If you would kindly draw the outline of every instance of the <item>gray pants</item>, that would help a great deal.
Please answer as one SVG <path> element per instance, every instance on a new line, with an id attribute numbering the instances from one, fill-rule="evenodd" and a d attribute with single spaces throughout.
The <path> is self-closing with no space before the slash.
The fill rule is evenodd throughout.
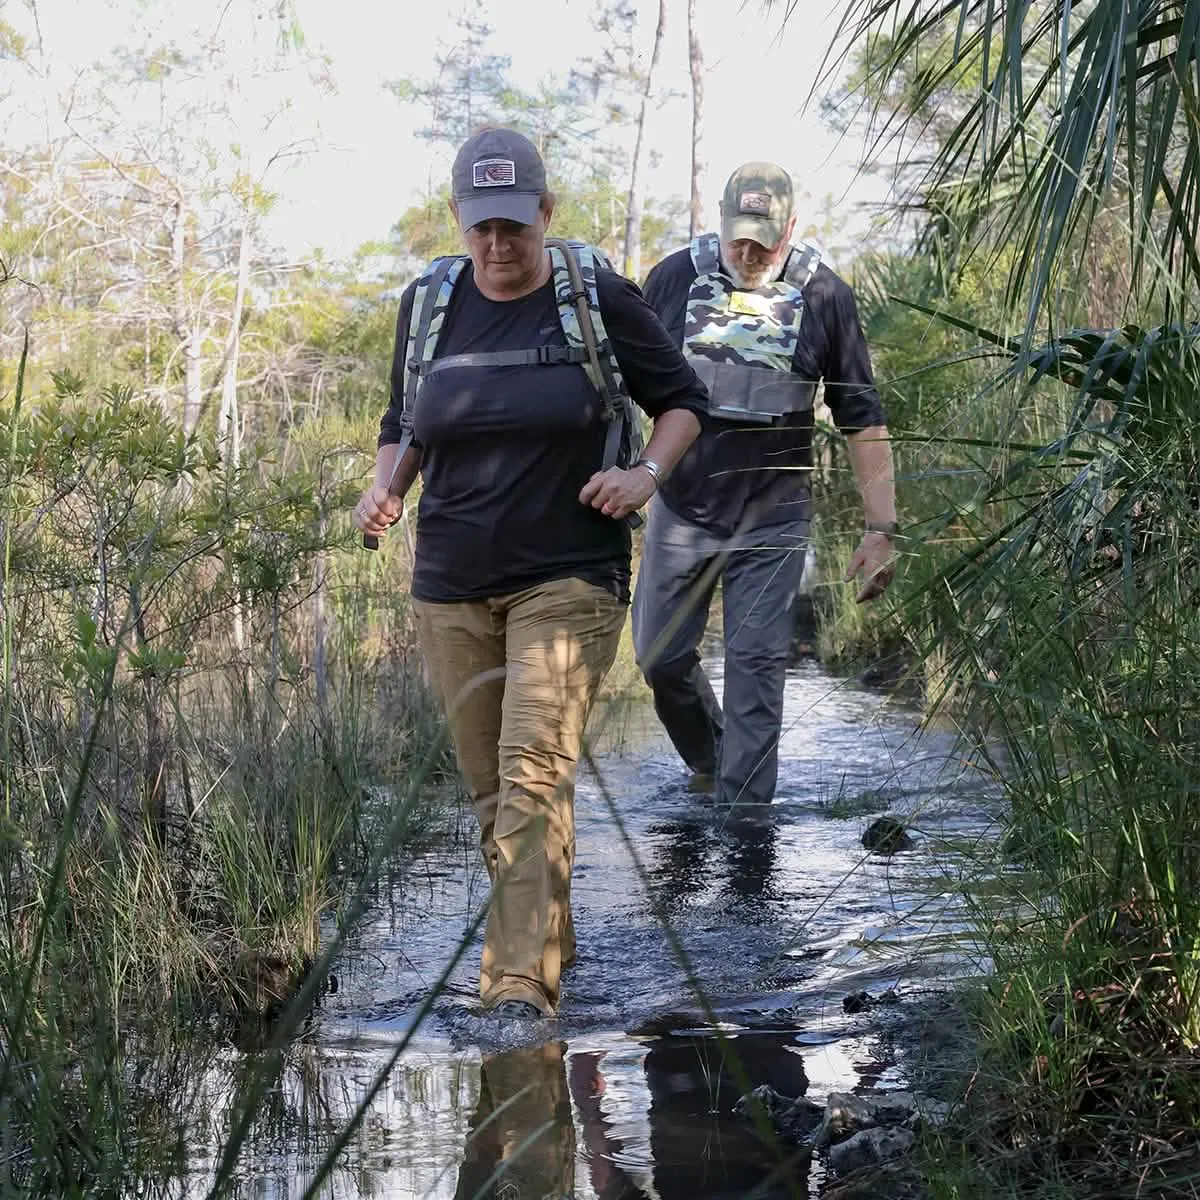
<path id="1" fill-rule="evenodd" d="M 715 775 L 719 799 L 727 803 L 768 803 L 773 797 L 776 784 L 785 674 L 791 639 L 791 608 L 804 565 L 809 523 L 807 502 L 796 507 L 799 515 L 783 524 L 763 525 L 724 539 L 676 516 L 657 496 L 651 501 L 632 613 L 634 645 L 638 663 L 653 692 L 656 711 L 684 762 L 695 772 Z M 700 664 L 699 650 L 717 581 L 722 583 L 725 648 L 724 713 Z"/>

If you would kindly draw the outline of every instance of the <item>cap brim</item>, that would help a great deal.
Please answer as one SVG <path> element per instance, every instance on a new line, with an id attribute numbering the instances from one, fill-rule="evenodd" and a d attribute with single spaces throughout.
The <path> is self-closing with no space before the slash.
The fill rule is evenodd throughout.
<path id="1" fill-rule="evenodd" d="M 508 191 L 490 193 L 457 200 L 460 227 L 465 230 L 486 220 L 497 219 L 509 220 L 528 225 L 535 222 L 541 197 L 535 193 Z"/>
<path id="2" fill-rule="evenodd" d="M 771 249 L 778 245 L 784 234 L 784 224 L 767 218 L 738 214 L 722 222 L 722 239 L 729 242 L 745 239 L 753 240 L 766 248 Z"/>

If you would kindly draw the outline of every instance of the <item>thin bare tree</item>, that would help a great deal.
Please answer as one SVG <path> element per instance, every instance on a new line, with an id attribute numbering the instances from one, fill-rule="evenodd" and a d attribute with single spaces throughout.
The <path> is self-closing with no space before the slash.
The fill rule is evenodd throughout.
<path id="1" fill-rule="evenodd" d="M 626 209 L 623 274 L 636 280 L 641 274 L 641 251 L 643 206 L 640 185 L 640 172 L 644 143 L 645 124 L 667 22 L 667 0 L 659 0 L 658 17 L 649 67 L 646 72 L 640 100 Z"/>
<path id="2" fill-rule="evenodd" d="M 703 221 L 702 184 L 704 169 L 700 156 L 703 114 L 703 56 L 696 21 L 696 0 L 688 0 L 688 32 L 692 103 L 691 188 L 689 237 L 695 237 L 702 230 Z"/>

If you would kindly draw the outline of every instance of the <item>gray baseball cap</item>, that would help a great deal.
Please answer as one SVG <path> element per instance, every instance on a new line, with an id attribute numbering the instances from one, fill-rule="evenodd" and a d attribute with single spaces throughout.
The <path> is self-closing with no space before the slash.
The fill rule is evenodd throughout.
<path id="1" fill-rule="evenodd" d="M 520 133 L 507 129 L 488 129 L 468 139 L 457 152 L 452 171 L 453 196 L 458 206 L 460 226 L 463 230 L 488 219 L 504 219 L 526 224 L 534 223 L 542 194 L 547 190 L 545 170 L 541 157 L 533 143 Z"/>
<path id="2" fill-rule="evenodd" d="M 722 240 L 729 242 L 741 239 L 751 239 L 766 247 L 775 247 L 783 237 L 794 206 L 793 186 L 789 175 L 778 165 L 766 162 L 751 162 L 741 166 L 731 175 L 725 186 L 722 202 Z"/>

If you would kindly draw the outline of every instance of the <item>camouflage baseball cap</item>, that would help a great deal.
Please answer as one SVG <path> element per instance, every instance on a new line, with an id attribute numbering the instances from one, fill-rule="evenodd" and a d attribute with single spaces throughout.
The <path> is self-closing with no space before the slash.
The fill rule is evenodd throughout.
<path id="1" fill-rule="evenodd" d="M 750 238 L 766 247 L 773 247 L 781 241 L 793 211 L 793 186 L 789 175 L 775 163 L 751 162 L 741 166 L 732 174 L 726 184 L 722 201 L 722 240 L 728 242 Z"/>
<path id="2" fill-rule="evenodd" d="M 464 230 L 483 221 L 500 218 L 526 224 L 534 223 L 542 194 L 547 190 L 545 168 L 538 150 L 527 137 L 511 129 L 487 129 L 468 139 L 459 149 L 452 168 L 452 190 L 458 209 L 460 226 Z"/>

